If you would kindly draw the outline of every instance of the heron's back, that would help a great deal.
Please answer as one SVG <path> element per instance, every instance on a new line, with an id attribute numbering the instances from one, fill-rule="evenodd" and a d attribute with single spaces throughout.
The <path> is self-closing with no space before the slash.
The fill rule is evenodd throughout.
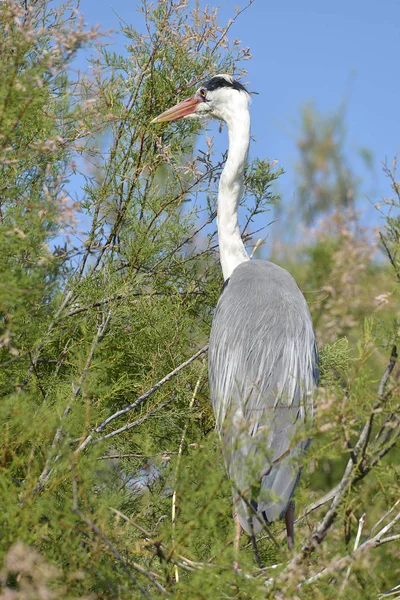
<path id="1" fill-rule="evenodd" d="M 307 439 L 301 437 L 305 421 L 311 417 L 312 405 L 312 394 L 318 378 L 317 357 L 314 332 L 307 304 L 295 281 L 287 271 L 268 261 L 254 260 L 240 264 L 233 272 L 220 297 L 213 320 L 209 352 L 209 373 L 211 397 L 227 469 L 234 484 L 237 510 L 243 528 L 249 530 L 247 504 L 257 508 L 257 512 L 269 521 L 279 518 L 285 510 L 295 487 L 299 473 L 298 458 L 307 446 Z M 259 530 L 260 524 L 253 519 L 254 530 Z"/>

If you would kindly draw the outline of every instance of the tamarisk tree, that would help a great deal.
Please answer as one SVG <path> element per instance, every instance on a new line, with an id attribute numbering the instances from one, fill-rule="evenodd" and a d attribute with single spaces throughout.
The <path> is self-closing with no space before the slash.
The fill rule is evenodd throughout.
<path id="1" fill-rule="evenodd" d="M 233 569 L 233 527 L 230 484 L 222 464 L 207 388 L 207 346 L 212 314 L 221 288 L 216 235 L 216 189 L 226 156 L 215 151 L 213 139 L 199 132 L 199 123 L 185 121 L 157 128 L 148 126 L 152 118 L 215 73 L 228 72 L 242 79 L 250 52 L 230 36 L 248 2 L 222 27 L 216 11 L 185 0 L 143 1 L 135 12 L 136 26 L 120 25 L 126 51 L 119 54 L 97 29 L 87 27 L 73 4 L 58 5 L 40 0 L 30 3 L 0 2 L 0 272 L 0 371 L 2 447 L 0 475 L 2 520 L 0 583 L 2 598 L 93 598 L 338 597 L 365 597 L 394 588 L 398 574 L 385 566 L 398 534 L 398 484 L 393 452 L 399 434 L 397 370 L 397 222 L 392 214 L 381 237 L 395 275 L 369 258 L 367 289 L 381 299 L 365 320 L 365 308 L 349 322 L 348 337 L 336 339 L 331 326 L 322 352 L 321 383 L 313 442 L 298 495 L 298 545 L 293 556 L 287 553 L 279 523 L 260 539 L 260 553 L 266 569 L 255 569 L 250 545 L 243 539 L 239 572 Z M 257 251 L 260 224 L 276 197 L 273 184 L 283 171 L 263 156 L 248 164 L 241 216 L 246 244 Z M 310 253 L 293 265 L 300 273 L 317 272 L 318 256 Z M 75 74 L 73 60 L 80 51 L 92 52 L 87 73 Z"/>

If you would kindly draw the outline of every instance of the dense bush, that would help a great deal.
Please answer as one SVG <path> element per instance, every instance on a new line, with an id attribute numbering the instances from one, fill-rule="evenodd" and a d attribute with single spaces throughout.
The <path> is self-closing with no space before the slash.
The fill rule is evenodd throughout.
<path id="1" fill-rule="evenodd" d="M 311 242 L 282 260 L 296 277 L 310 303 L 321 348 L 321 382 L 313 442 L 297 495 L 297 546 L 293 556 L 286 551 L 281 523 L 273 526 L 279 548 L 265 535 L 258 544 L 266 569 L 256 570 L 250 546 L 243 538 L 239 572 L 233 569 L 231 490 L 222 463 L 208 397 L 206 355 L 211 318 L 222 285 L 215 228 L 217 183 L 225 158 L 214 157 L 212 140 L 197 136 L 200 126 L 193 122 L 150 127 L 151 119 L 214 73 L 229 72 L 240 78 L 242 61 L 250 58 L 248 49 L 227 41 L 228 27 L 219 27 L 216 12 L 172 0 L 142 5 L 143 32 L 123 26 L 127 52 L 123 57 L 112 52 L 96 30 L 86 30 L 73 5 L 56 6 L 44 0 L 33 3 L 4 2 L 0 3 L 0 371 L 2 447 L 0 478 L 2 515 L 0 598 L 295 598 L 374 598 L 398 583 L 398 570 L 390 559 L 397 535 L 399 481 L 393 449 L 399 436 L 397 367 L 399 250 L 399 187 L 394 170 L 388 170 L 394 196 L 386 201 L 391 211 L 381 237 L 389 265 L 370 250 L 372 231 L 360 231 L 354 206 L 340 214 L 319 206 L 330 226 L 320 225 Z M 264 159 L 256 159 L 247 169 L 243 216 L 249 247 L 254 219 L 277 200 L 271 187 L 282 171 Z M 80 47 L 96 47 L 90 71 L 76 81 L 69 66 Z M 78 198 L 72 198 L 72 185 L 79 186 Z"/>

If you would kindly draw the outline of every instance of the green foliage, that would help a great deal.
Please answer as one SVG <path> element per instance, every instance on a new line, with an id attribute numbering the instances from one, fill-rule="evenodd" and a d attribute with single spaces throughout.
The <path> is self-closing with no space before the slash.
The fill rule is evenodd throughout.
<path id="1" fill-rule="evenodd" d="M 326 343 L 321 352 L 321 385 L 311 451 L 307 456 L 297 497 L 298 513 L 339 483 L 365 423 L 371 421 L 369 440 L 355 458 L 347 486 L 324 542 L 297 563 L 286 552 L 281 522 L 270 525 L 279 549 L 265 533 L 258 546 L 267 570 L 255 570 L 251 544 L 241 539 L 240 571 L 234 571 L 231 487 L 224 470 L 208 395 L 205 350 L 213 311 L 222 284 L 216 251 L 216 186 L 226 157 L 215 158 L 211 139 L 194 154 L 199 125 L 191 121 L 150 127 L 151 119 L 216 71 L 241 74 L 240 61 L 250 58 L 248 50 L 226 40 L 227 28 L 218 26 L 216 11 L 169 0 L 140 5 L 145 33 L 123 25 L 127 51 L 121 57 L 102 45 L 92 63 L 92 74 L 71 82 L 70 61 L 80 47 L 97 42 L 98 33 L 85 30 L 69 5 L 57 8 L 43 0 L 25 8 L 17 3 L 0 3 L 0 23 L 2 60 L 0 86 L 1 149 L 0 168 L 0 381 L 3 434 L 0 476 L 2 520 L 0 584 L 5 598 L 208 598 L 337 597 L 337 588 L 325 576 L 306 585 L 303 580 L 349 554 L 362 512 L 368 513 L 364 531 L 370 534 L 376 522 L 393 505 L 398 491 L 398 475 L 390 452 L 398 434 L 398 393 L 395 372 L 380 384 L 398 335 L 396 286 L 385 267 L 373 262 L 357 224 L 335 217 L 335 226 L 302 248 L 291 264 L 306 295 L 319 291 L 311 306 L 319 339 Z M 343 589 L 341 597 L 364 597 L 366 587 L 375 595 L 396 583 L 396 573 L 382 567 L 390 554 L 389 544 L 356 557 L 348 585 L 343 585 L 346 569 L 338 565 L 332 575 Z M 273 185 L 283 170 L 257 158 L 247 169 L 244 201 L 246 242 L 250 223 L 277 201 Z M 298 545 L 307 543 L 326 507 L 298 522 Z M 78 204 L 71 202 L 67 188 L 80 169 L 85 179 Z M 388 220 L 387 247 L 397 253 L 396 220 Z"/>
<path id="2" fill-rule="evenodd" d="M 302 132 L 297 144 L 300 154 L 300 160 L 298 170 L 300 176 L 299 187 L 299 203 L 306 223 L 311 224 L 319 214 L 333 210 L 353 208 L 357 193 L 358 182 L 346 158 L 344 150 L 345 132 L 343 106 L 333 115 L 327 117 L 319 114 L 311 102 L 303 108 L 301 126 Z"/>
<path id="3" fill-rule="evenodd" d="M 259 203 L 272 204 L 276 203 L 279 199 L 273 192 L 273 184 L 284 172 L 280 166 L 278 169 L 274 170 L 275 164 L 271 165 L 268 159 L 265 161 L 259 159 L 255 159 L 251 164 L 246 174 L 246 185 L 248 194 L 255 198 L 257 204 Z"/>
<path id="4" fill-rule="evenodd" d="M 319 354 L 320 366 L 320 385 L 331 384 L 339 377 L 344 377 L 348 372 L 350 359 L 348 341 L 346 338 L 340 338 L 331 344 L 328 343 L 324 345 Z"/>

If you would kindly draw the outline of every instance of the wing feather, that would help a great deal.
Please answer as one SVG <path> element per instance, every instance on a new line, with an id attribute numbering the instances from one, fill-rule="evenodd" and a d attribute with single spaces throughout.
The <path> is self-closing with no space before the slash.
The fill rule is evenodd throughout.
<path id="1" fill-rule="evenodd" d="M 249 530 L 247 504 L 252 503 L 268 522 L 279 518 L 285 510 L 299 476 L 298 460 L 309 443 L 302 435 L 306 421 L 312 417 L 314 391 L 318 378 L 318 362 L 314 332 L 307 304 L 293 278 L 284 270 L 272 263 L 257 260 L 244 263 L 235 269 L 220 298 L 215 312 L 210 340 L 209 359 L 210 392 L 227 470 L 235 489 L 237 498 L 244 496 L 248 502 L 238 499 L 236 508 L 243 528 Z M 254 521 L 255 530 L 260 529 Z"/>

